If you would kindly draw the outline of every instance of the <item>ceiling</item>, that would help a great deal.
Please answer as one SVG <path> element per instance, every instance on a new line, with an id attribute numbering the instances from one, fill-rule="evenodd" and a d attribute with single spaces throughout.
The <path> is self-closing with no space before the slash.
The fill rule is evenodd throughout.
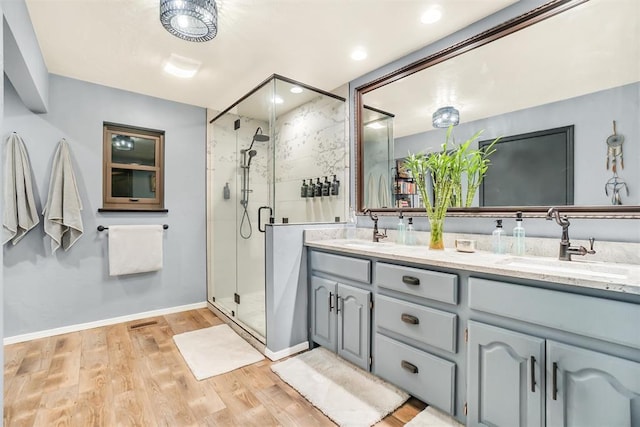
<path id="1" fill-rule="evenodd" d="M 432 130 L 431 114 L 440 107 L 452 105 L 459 109 L 461 122 L 468 122 L 570 98 L 640 81 L 640 25 L 638 20 L 640 5 L 636 0 L 599 0 L 586 3 L 525 29 L 366 94 L 363 99 L 365 104 L 394 114 L 394 138 Z"/>
<path id="2" fill-rule="evenodd" d="M 205 43 L 193 43 L 180 40 L 164 30 L 159 21 L 159 0 L 26 0 L 35 31 L 49 72 L 69 77 L 166 99 L 219 110 L 225 109 L 272 74 L 276 73 L 328 91 L 333 91 L 360 76 L 403 56 L 516 2 L 517 0 L 283 0 L 218 0 L 219 26 L 217 38 Z M 180 79 L 163 72 L 163 65 L 173 53 L 202 63 L 196 76 L 190 79 Z M 434 4 L 443 10 L 443 18 L 435 24 L 420 23 L 420 15 Z M 359 45 L 368 50 L 368 57 L 360 62 L 350 59 L 350 52 Z"/>

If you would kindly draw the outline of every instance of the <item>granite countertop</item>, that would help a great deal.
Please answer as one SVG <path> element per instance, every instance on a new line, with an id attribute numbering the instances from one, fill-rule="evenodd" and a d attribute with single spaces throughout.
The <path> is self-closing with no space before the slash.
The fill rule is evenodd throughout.
<path id="1" fill-rule="evenodd" d="M 365 240 L 332 239 L 306 240 L 306 246 L 358 255 L 372 256 L 377 258 L 443 267 L 543 281 L 631 294 L 640 295 L 640 265 L 577 260 L 570 261 L 561 261 L 556 258 L 544 257 L 522 257 L 510 255 L 499 255 L 484 251 L 469 253 L 458 252 L 454 249 L 430 250 L 424 246 L 408 246 L 385 242 L 375 243 Z"/>

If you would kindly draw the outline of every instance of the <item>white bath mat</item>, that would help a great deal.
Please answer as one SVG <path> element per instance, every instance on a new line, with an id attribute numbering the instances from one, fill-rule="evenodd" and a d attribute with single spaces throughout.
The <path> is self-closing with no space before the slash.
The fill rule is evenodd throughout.
<path id="1" fill-rule="evenodd" d="M 203 379 L 228 372 L 264 359 L 263 355 L 225 324 L 183 333 L 172 336 L 180 352 L 197 380 Z"/>
<path id="2" fill-rule="evenodd" d="M 405 427 L 465 427 L 461 424 L 456 420 L 448 415 L 432 407 L 427 407 L 415 417 L 406 424 Z"/>
<path id="3" fill-rule="evenodd" d="M 340 426 L 371 426 L 393 411 L 409 398 L 408 394 L 365 371 L 347 362 L 328 350 L 320 347 L 273 365 L 271 369 L 321 411 Z"/>

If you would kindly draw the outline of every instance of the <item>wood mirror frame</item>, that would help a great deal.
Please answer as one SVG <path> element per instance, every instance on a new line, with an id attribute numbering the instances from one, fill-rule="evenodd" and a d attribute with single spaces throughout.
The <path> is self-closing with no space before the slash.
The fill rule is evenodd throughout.
<path id="1" fill-rule="evenodd" d="M 487 44 L 570 9 L 589 0 L 554 0 L 537 8 L 492 28 L 428 56 L 355 88 L 355 151 L 356 179 L 355 186 L 357 211 L 362 212 L 364 208 L 364 187 L 363 160 L 364 156 L 363 131 L 363 96 L 367 93 L 440 63 Z M 577 206 L 561 206 L 562 213 L 574 218 L 619 218 L 640 219 L 640 205 L 625 205 L 617 206 L 609 205 Z M 472 217 L 500 217 L 520 211 L 529 217 L 541 217 L 545 215 L 550 206 L 508 206 L 504 207 L 492 207 L 448 208 L 447 216 Z M 410 212 L 414 215 L 425 215 L 425 208 L 403 208 L 402 212 Z M 369 209 L 375 212 L 392 214 L 401 210 L 397 208 Z"/>

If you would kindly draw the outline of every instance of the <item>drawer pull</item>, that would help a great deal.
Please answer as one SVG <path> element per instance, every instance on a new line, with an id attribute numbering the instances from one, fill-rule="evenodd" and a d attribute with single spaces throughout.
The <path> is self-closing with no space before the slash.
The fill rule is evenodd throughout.
<path id="1" fill-rule="evenodd" d="M 332 312 L 333 308 L 334 308 L 333 303 L 333 294 L 331 291 L 329 294 L 329 312 Z"/>
<path id="2" fill-rule="evenodd" d="M 418 371 L 418 367 L 408 361 L 402 360 L 401 363 L 401 367 L 406 370 L 412 373 L 413 374 L 417 374 L 419 370 Z"/>
<path id="3" fill-rule="evenodd" d="M 420 279 L 412 276 L 403 275 L 402 278 L 403 283 L 410 285 L 419 285 L 420 283 Z"/>
<path id="4" fill-rule="evenodd" d="M 409 314 L 403 313 L 401 316 L 401 320 L 406 323 L 415 325 L 419 324 L 419 318 Z"/>

